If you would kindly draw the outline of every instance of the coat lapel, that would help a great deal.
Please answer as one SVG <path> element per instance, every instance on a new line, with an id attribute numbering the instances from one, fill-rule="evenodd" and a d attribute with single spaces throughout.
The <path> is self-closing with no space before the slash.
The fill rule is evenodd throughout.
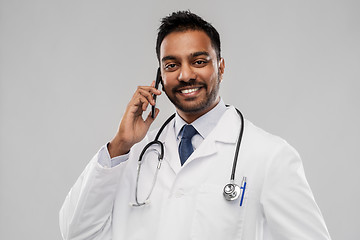
<path id="1" fill-rule="evenodd" d="M 218 152 L 218 148 L 215 142 L 220 142 L 232 144 L 236 143 L 240 127 L 240 120 L 238 115 L 234 107 L 230 107 L 223 115 L 216 126 L 213 130 L 208 136 L 201 144 L 198 149 L 196 149 L 186 162 L 184 165 L 185 166 L 190 163 L 190 162 L 200 158 L 204 158 L 214 154 Z"/>
<path id="2" fill-rule="evenodd" d="M 165 153 L 164 159 L 168 164 L 170 167 L 174 172 L 176 175 L 181 169 L 180 159 L 179 156 L 177 146 L 176 138 L 174 128 L 174 120 L 172 120 L 165 129 L 164 132 L 163 137 L 161 137 L 160 141 L 162 141 L 164 145 L 165 151 L 164 149 Z"/>

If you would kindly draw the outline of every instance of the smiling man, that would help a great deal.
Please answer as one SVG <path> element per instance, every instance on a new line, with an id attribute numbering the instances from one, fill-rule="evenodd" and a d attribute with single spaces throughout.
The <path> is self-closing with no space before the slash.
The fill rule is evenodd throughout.
<path id="1" fill-rule="evenodd" d="M 159 130 L 147 132 L 154 119 L 150 115 L 143 117 L 143 113 L 149 105 L 155 106 L 154 96 L 160 95 L 161 91 L 156 89 L 154 81 L 150 86 L 139 86 L 128 104 L 115 137 L 94 156 L 69 193 L 60 212 L 60 228 L 64 239 L 111 239 L 115 240 L 154 239 L 158 240 L 217 239 L 269 240 L 308 239 L 324 240 L 330 238 L 323 219 L 307 182 L 299 155 L 287 142 L 258 128 L 243 118 L 241 112 L 231 106 L 226 106 L 219 95 L 219 88 L 225 68 L 225 63 L 221 53 L 219 34 L 213 26 L 189 11 L 174 13 L 163 19 L 158 34 L 156 49 L 162 79 L 163 91 L 176 108 L 176 113 L 167 120 Z M 155 119 L 159 112 L 156 108 Z"/>

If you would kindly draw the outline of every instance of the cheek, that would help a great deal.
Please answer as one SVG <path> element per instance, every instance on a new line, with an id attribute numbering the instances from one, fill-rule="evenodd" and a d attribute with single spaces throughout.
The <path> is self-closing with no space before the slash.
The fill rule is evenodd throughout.
<path id="1" fill-rule="evenodd" d="M 172 74 L 167 73 L 163 75 L 162 80 L 164 86 L 166 87 L 170 86 L 174 86 L 177 83 L 176 76 L 172 76 L 174 75 Z"/>
<path id="2" fill-rule="evenodd" d="M 170 79 L 167 77 L 165 75 L 163 79 L 162 77 L 162 88 L 164 92 L 165 90 L 168 94 L 170 91 L 168 90 L 171 90 L 174 86 L 174 85 Z"/>
<path id="3" fill-rule="evenodd" d="M 164 88 L 168 88 L 169 85 L 167 79 L 166 78 L 162 80 L 163 89 Z"/>
<path id="4" fill-rule="evenodd" d="M 209 69 L 209 70 L 204 72 L 201 74 L 201 78 L 205 80 L 207 84 L 210 88 L 213 84 L 214 85 L 218 82 L 217 78 L 218 80 L 218 72 L 213 70 L 214 69 Z"/>
<path id="5" fill-rule="evenodd" d="M 209 81 L 213 80 L 214 77 L 215 79 L 218 74 L 217 64 L 215 63 L 214 63 L 210 65 L 209 64 L 206 68 L 202 69 L 204 70 L 202 73 L 205 79 L 208 79 Z"/>

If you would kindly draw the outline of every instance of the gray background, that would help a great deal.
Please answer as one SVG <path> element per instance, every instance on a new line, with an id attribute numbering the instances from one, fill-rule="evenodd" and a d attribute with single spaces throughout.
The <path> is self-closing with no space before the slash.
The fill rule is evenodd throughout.
<path id="1" fill-rule="evenodd" d="M 0 5 L 0 160 L 0 239 L 60 239 L 58 224 L 58 211 L 68 191 L 86 164 L 99 148 L 114 136 L 126 105 L 137 85 L 149 84 L 155 77 L 157 63 L 154 50 L 156 33 L 160 18 L 175 10 L 190 9 L 214 24 L 222 36 L 223 53 L 226 63 L 226 69 L 221 91 L 223 99 L 241 109 L 247 118 L 266 130 L 284 138 L 298 150 L 302 156 L 308 180 L 323 214 L 333 239 L 360 240 L 358 215 L 360 198 L 359 181 L 359 159 L 360 115 L 359 100 L 360 54 L 359 1 L 339 0 L 291 1 L 287 0 L 259 1 L 110 1 L 1 0 Z M 174 109 L 163 94 L 159 99 L 161 115 L 152 128 L 158 126 Z"/>

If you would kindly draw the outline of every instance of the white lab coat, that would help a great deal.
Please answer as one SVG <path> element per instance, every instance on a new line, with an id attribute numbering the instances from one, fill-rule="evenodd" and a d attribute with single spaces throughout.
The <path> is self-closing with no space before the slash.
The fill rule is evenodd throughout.
<path id="1" fill-rule="evenodd" d="M 172 121 L 165 129 L 160 138 L 165 146 L 165 157 L 157 178 L 157 182 L 150 199 L 150 204 L 142 207 L 133 207 L 128 204 L 135 201 L 135 184 L 138 156 L 144 145 L 154 139 L 156 132 L 152 132 L 141 142 L 131 149 L 129 160 L 113 168 L 104 168 L 98 162 L 98 153 L 90 162 L 69 193 L 60 212 L 60 227 L 64 239 L 133 240 L 137 239 L 176 240 L 194 239 L 199 240 L 269 240 L 312 239 L 321 240 L 330 238 L 320 211 L 314 200 L 304 174 L 302 163 L 297 152 L 282 139 L 267 133 L 245 120 L 245 128 L 238 161 L 235 180 L 239 186 L 243 177 L 247 177 L 247 185 L 243 206 L 239 206 L 239 199 L 235 201 L 226 201 L 223 196 L 223 187 L 229 182 L 236 143 L 240 127 L 240 120 L 234 108 L 230 107 L 221 118 L 217 126 L 189 158 L 181 168 Z M 140 175 L 139 196 L 140 201 L 145 199 L 151 187 L 157 163 L 157 153 L 153 150 L 148 150 Z"/>

